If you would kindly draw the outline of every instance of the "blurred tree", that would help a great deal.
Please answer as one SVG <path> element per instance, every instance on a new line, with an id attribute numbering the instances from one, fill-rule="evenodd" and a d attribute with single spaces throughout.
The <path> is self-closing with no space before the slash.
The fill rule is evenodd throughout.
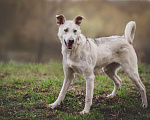
<path id="1" fill-rule="evenodd" d="M 112 2 L 88 1 L 81 1 L 47 0 L 0 0 L 0 60 L 9 61 L 9 60 L 31 62 L 47 62 L 51 59 L 57 59 L 61 60 L 61 46 L 57 36 L 57 32 L 58 28 L 56 24 L 55 15 L 58 14 L 64 14 L 67 19 L 73 19 L 76 15 L 81 15 L 85 17 L 85 21 L 83 21 L 81 27 L 82 33 L 88 37 L 92 37 L 93 38 L 106 36 L 117 35 L 123 35 L 125 27 L 128 22 L 132 20 L 136 21 L 137 27 L 134 44 L 136 50 L 141 61 L 148 63 L 150 63 L 150 59 L 149 56 L 150 50 L 148 45 L 150 44 L 150 33 L 149 35 L 150 27 L 149 23 L 150 19 L 150 2 L 128 2 L 130 1 L 122 2 Z"/>

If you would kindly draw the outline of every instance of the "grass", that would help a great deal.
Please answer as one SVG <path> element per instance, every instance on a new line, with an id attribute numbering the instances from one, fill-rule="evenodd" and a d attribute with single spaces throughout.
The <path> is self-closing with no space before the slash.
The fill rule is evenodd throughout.
<path id="1" fill-rule="evenodd" d="M 56 100 L 59 93 L 61 89 L 64 77 L 62 64 L 58 62 L 52 61 L 48 64 L 38 64 L 34 63 L 24 64 L 0 63 L 0 119 L 57 119 L 68 120 L 79 119 L 83 120 L 83 119 L 87 120 L 92 119 L 90 120 L 97 119 L 135 119 L 150 119 L 150 108 L 144 109 L 140 106 L 141 104 L 141 100 L 140 95 L 138 91 L 135 86 L 124 73 L 122 70 L 118 73 L 120 77 L 123 81 L 121 88 L 120 88 L 116 97 L 108 99 L 105 96 L 111 93 L 113 89 L 113 82 L 101 71 L 98 73 L 95 79 L 94 95 L 93 100 L 93 104 L 90 111 L 90 114 L 80 115 L 79 112 L 84 108 L 85 90 L 85 81 L 81 75 L 77 75 L 74 81 L 70 87 L 63 102 L 58 107 L 53 110 L 47 108 L 46 105 L 52 103 Z M 147 91 L 148 102 L 150 103 L 150 80 L 149 82 L 150 74 L 150 66 L 139 64 L 139 73 L 143 83 L 146 87 Z"/>

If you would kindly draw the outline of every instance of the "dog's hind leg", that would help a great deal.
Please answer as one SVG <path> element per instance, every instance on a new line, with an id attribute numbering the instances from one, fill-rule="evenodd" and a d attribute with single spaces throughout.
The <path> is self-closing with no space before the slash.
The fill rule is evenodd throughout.
<path id="1" fill-rule="evenodd" d="M 64 98 L 66 93 L 67 93 L 67 91 L 70 85 L 71 84 L 74 77 L 74 73 L 72 69 L 68 68 L 64 68 L 65 78 L 63 84 L 63 86 L 56 101 L 53 103 L 48 105 L 48 107 L 52 108 L 52 109 L 59 105 L 60 105 L 61 101 L 63 101 Z"/>
<path id="2" fill-rule="evenodd" d="M 135 59 L 133 57 L 132 60 L 128 60 L 128 62 L 122 63 L 122 66 L 124 70 L 128 76 L 133 82 L 137 87 L 139 90 L 141 95 L 142 101 L 142 106 L 143 108 L 147 108 L 148 105 L 147 100 L 146 91 L 145 87 L 142 82 L 139 76 L 138 71 L 138 66 L 136 60 L 135 62 L 131 61 Z"/>
<path id="3" fill-rule="evenodd" d="M 113 92 L 109 95 L 106 97 L 114 97 L 116 95 L 120 85 L 122 81 L 117 74 L 119 67 L 120 69 L 120 64 L 116 63 L 112 63 L 108 65 L 103 68 L 104 71 L 111 80 L 113 80 L 114 85 L 114 89 Z"/>

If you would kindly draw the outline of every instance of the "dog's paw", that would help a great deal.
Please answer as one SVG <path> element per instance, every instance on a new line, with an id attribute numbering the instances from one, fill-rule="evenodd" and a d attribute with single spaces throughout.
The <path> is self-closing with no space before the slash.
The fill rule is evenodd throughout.
<path id="1" fill-rule="evenodd" d="M 84 110 L 79 113 L 82 115 L 86 113 L 87 114 L 90 112 L 86 110 Z"/>
<path id="2" fill-rule="evenodd" d="M 53 109 L 58 105 L 54 103 L 51 104 L 48 104 L 47 107 Z"/>
<path id="3" fill-rule="evenodd" d="M 148 104 L 146 103 L 142 103 L 142 107 L 145 108 L 149 107 L 148 106 Z"/>
<path id="4" fill-rule="evenodd" d="M 111 94 L 110 94 L 105 97 L 110 98 L 112 98 L 116 96 L 112 94 Z"/>

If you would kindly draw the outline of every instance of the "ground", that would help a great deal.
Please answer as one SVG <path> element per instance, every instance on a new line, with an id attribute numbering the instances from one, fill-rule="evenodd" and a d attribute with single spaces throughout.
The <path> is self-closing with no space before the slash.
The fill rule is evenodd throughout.
<path id="1" fill-rule="evenodd" d="M 66 119 L 70 120 L 77 119 L 92 119 L 96 120 L 97 119 L 126 119 L 141 119 L 143 120 L 150 119 L 150 107 L 144 110 L 141 106 L 141 98 L 139 92 L 135 86 L 125 74 L 121 69 L 118 74 L 123 81 L 121 87 L 118 92 L 117 96 L 113 98 L 106 98 L 106 96 L 112 92 L 113 88 L 113 82 L 101 71 L 96 74 L 94 91 L 93 104 L 89 114 L 81 115 L 78 113 L 84 108 L 85 90 L 85 81 L 81 75 L 77 75 L 70 87 L 63 102 L 58 107 L 53 110 L 46 107 L 46 105 L 54 102 L 57 98 L 62 86 L 64 77 L 62 64 L 59 62 L 52 61 L 48 64 L 40 64 L 32 63 L 26 64 L 4 63 L 0 63 L 0 119 L 55 119 L 53 120 L 62 119 Z M 148 65 L 139 64 L 139 72 L 141 79 L 143 83 L 146 87 L 147 92 L 148 102 L 150 105 L 150 66 Z"/>

